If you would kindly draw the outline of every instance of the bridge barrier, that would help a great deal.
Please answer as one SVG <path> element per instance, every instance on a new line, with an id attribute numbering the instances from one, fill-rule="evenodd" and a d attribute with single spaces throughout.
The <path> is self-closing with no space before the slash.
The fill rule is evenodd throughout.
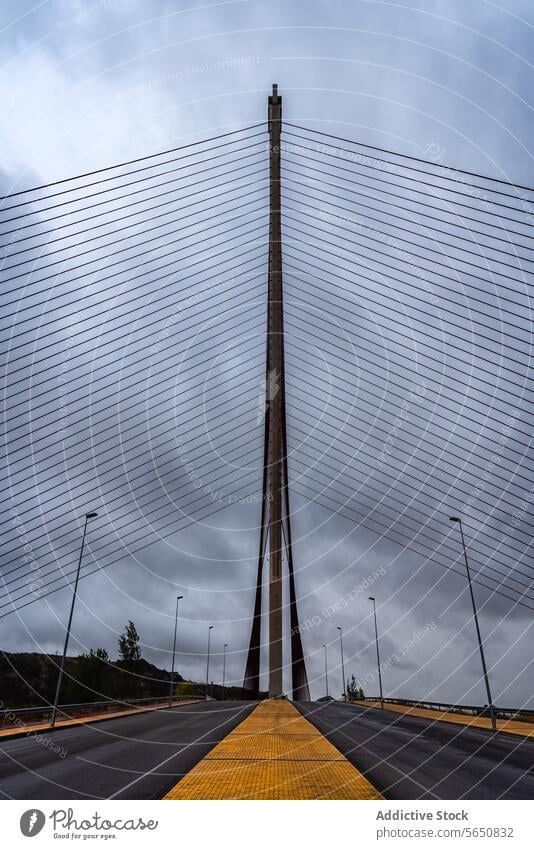
<path id="1" fill-rule="evenodd" d="M 414 700 L 395 698 L 383 698 L 382 701 L 386 704 L 395 704 L 403 706 L 434 710 L 438 711 L 483 717 L 489 717 L 490 713 L 487 706 L 480 706 L 460 705 L 441 702 L 437 702 L 422 700 Z M 493 710 L 497 719 L 511 719 L 530 723 L 534 723 L 534 709 L 501 708 L 494 706 Z M 381 702 L 380 697 L 371 697 L 367 696 L 362 699 L 353 700 L 356 702 Z"/>
<path id="2" fill-rule="evenodd" d="M 89 715 L 95 712 L 101 713 L 122 708 L 158 706 L 169 702 L 169 696 L 161 697 L 148 697 L 137 699 L 121 699 L 59 705 L 57 711 L 57 720 L 77 718 Z M 52 705 L 21 708 L 9 708 L 1 707 L 0 712 L 0 729 L 15 724 L 20 726 L 40 721 L 44 724 L 49 721 L 52 713 Z M 191 696 L 173 696 L 173 704 L 191 700 Z"/>

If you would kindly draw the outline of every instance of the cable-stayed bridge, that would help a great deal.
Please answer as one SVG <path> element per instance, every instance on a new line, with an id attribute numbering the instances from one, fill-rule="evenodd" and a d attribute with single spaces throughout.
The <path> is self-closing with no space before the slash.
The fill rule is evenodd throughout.
<path id="1" fill-rule="evenodd" d="M 501 599 L 508 616 L 534 609 L 532 549 L 534 465 L 531 451 L 530 276 L 534 259 L 531 220 L 532 188 L 359 142 L 281 118 L 281 98 L 274 89 L 266 121 L 41 186 L 4 195 L 1 206 L 5 469 L 0 617 L 10 616 L 74 583 L 84 514 L 98 507 L 99 521 L 91 526 L 79 578 L 83 579 L 176 533 L 256 497 L 259 513 L 258 568 L 244 685 L 259 690 L 262 592 L 268 584 L 269 606 L 270 694 L 283 693 L 282 670 L 291 655 L 293 697 L 307 700 L 306 648 L 299 624 L 299 541 L 290 534 L 294 503 L 311 503 L 412 553 L 420 568 L 433 570 L 436 593 L 453 572 L 465 579 L 464 553 L 451 514 L 463 517 L 475 594 L 483 607 Z M 284 638 L 283 610 L 289 610 L 290 639 Z"/>

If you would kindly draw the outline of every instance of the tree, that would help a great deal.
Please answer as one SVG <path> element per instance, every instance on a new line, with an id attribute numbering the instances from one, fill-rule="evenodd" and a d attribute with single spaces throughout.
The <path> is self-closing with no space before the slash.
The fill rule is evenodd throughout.
<path id="1" fill-rule="evenodd" d="M 118 646 L 120 660 L 126 662 L 132 662 L 139 661 L 141 657 L 140 638 L 133 622 L 129 620 L 122 634 L 119 635 Z"/>
<path id="2" fill-rule="evenodd" d="M 348 701 L 363 700 L 364 696 L 363 689 L 359 686 L 354 675 L 352 675 L 351 679 L 347 681 L 347 689 L 346 687 L 347 697 Z"/>
<path id="3" fill-rule="evenodd" d="M 186 696 L 191 697 L 200 695 L 200 689 L 199 685 L 192 682 L 186 681 L 181 681 L 175 686 L 174 691 L 175 696 Z"/>
<path id="4" fill-rule="evenodd" d="M 102 661 L 106 662 L 110 662 L 109 654 L 106 649 L 102 648 L 97 648 L 96 650 L 90 649 L 89 656 L 94 657 Z"/>
<path id="5" fill-rule="evenodd" d="M 77 702 L 96 701 L 109 697 L 110 671 L 110 660 L 107 651 L 102 648 L 97 648 L 79 656 L 66 682 L 64 690 L 64 697 L 67 702 Z"/>

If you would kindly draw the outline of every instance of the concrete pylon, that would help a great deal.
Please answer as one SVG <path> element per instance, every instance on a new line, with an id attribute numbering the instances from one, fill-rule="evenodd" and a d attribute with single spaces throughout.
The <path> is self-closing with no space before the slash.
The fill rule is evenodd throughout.
<path id="1" fill-rule="evenodd" d="M 268 539 L 269 547 L 269 697 L 274 698 L 283 696 L 283 596 L 282 555 L 284 543 L 289 574 L 292 687 L 293 699 L 308 699 L 309 693 L 298 619 L 291 538 L 285 404 L 284 336 L 281 226 L 281 141 L 282 99 L 278 93 L 277 86 L 273 85 L 272 94 L 268 100 L 269 159 L 270 167 L 270 212 L 268 290 L 267 351 L 266 359 L 264 472 L 259 555 L 254 611 L 244 683 L 244 688 L 259 691 L 263 567 Z"/>

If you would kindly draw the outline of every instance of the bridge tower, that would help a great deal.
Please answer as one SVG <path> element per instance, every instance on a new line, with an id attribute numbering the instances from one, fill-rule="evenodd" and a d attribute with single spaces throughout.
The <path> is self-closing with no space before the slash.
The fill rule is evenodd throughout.
<path id="1" fill-rule="evenodd" d="M 285 396 L 283 292 L 281 225 L 281 141 L 282 99 L 277 90 L 277 85 L 273 85 L 272 94 L 268 99 L 269 159 L 270 167 L 270 215 L 269 240 L 267 341 L 264 419 L 265 428 L 263 480 L 258 564 L 254 610 L 244 683 L 244 688 L 259 691 L 263 572 L 268 540 L 269 548 L 269 614 L 268 618 L 269 638 L 269 697 L 280 697 L 283 693 L 283 598 L 283 550 L 288 570 L 291 665 L 293 700 L 309 700 L 307 677 L 299 626 L 292 547 L 288 471 Z"/>

